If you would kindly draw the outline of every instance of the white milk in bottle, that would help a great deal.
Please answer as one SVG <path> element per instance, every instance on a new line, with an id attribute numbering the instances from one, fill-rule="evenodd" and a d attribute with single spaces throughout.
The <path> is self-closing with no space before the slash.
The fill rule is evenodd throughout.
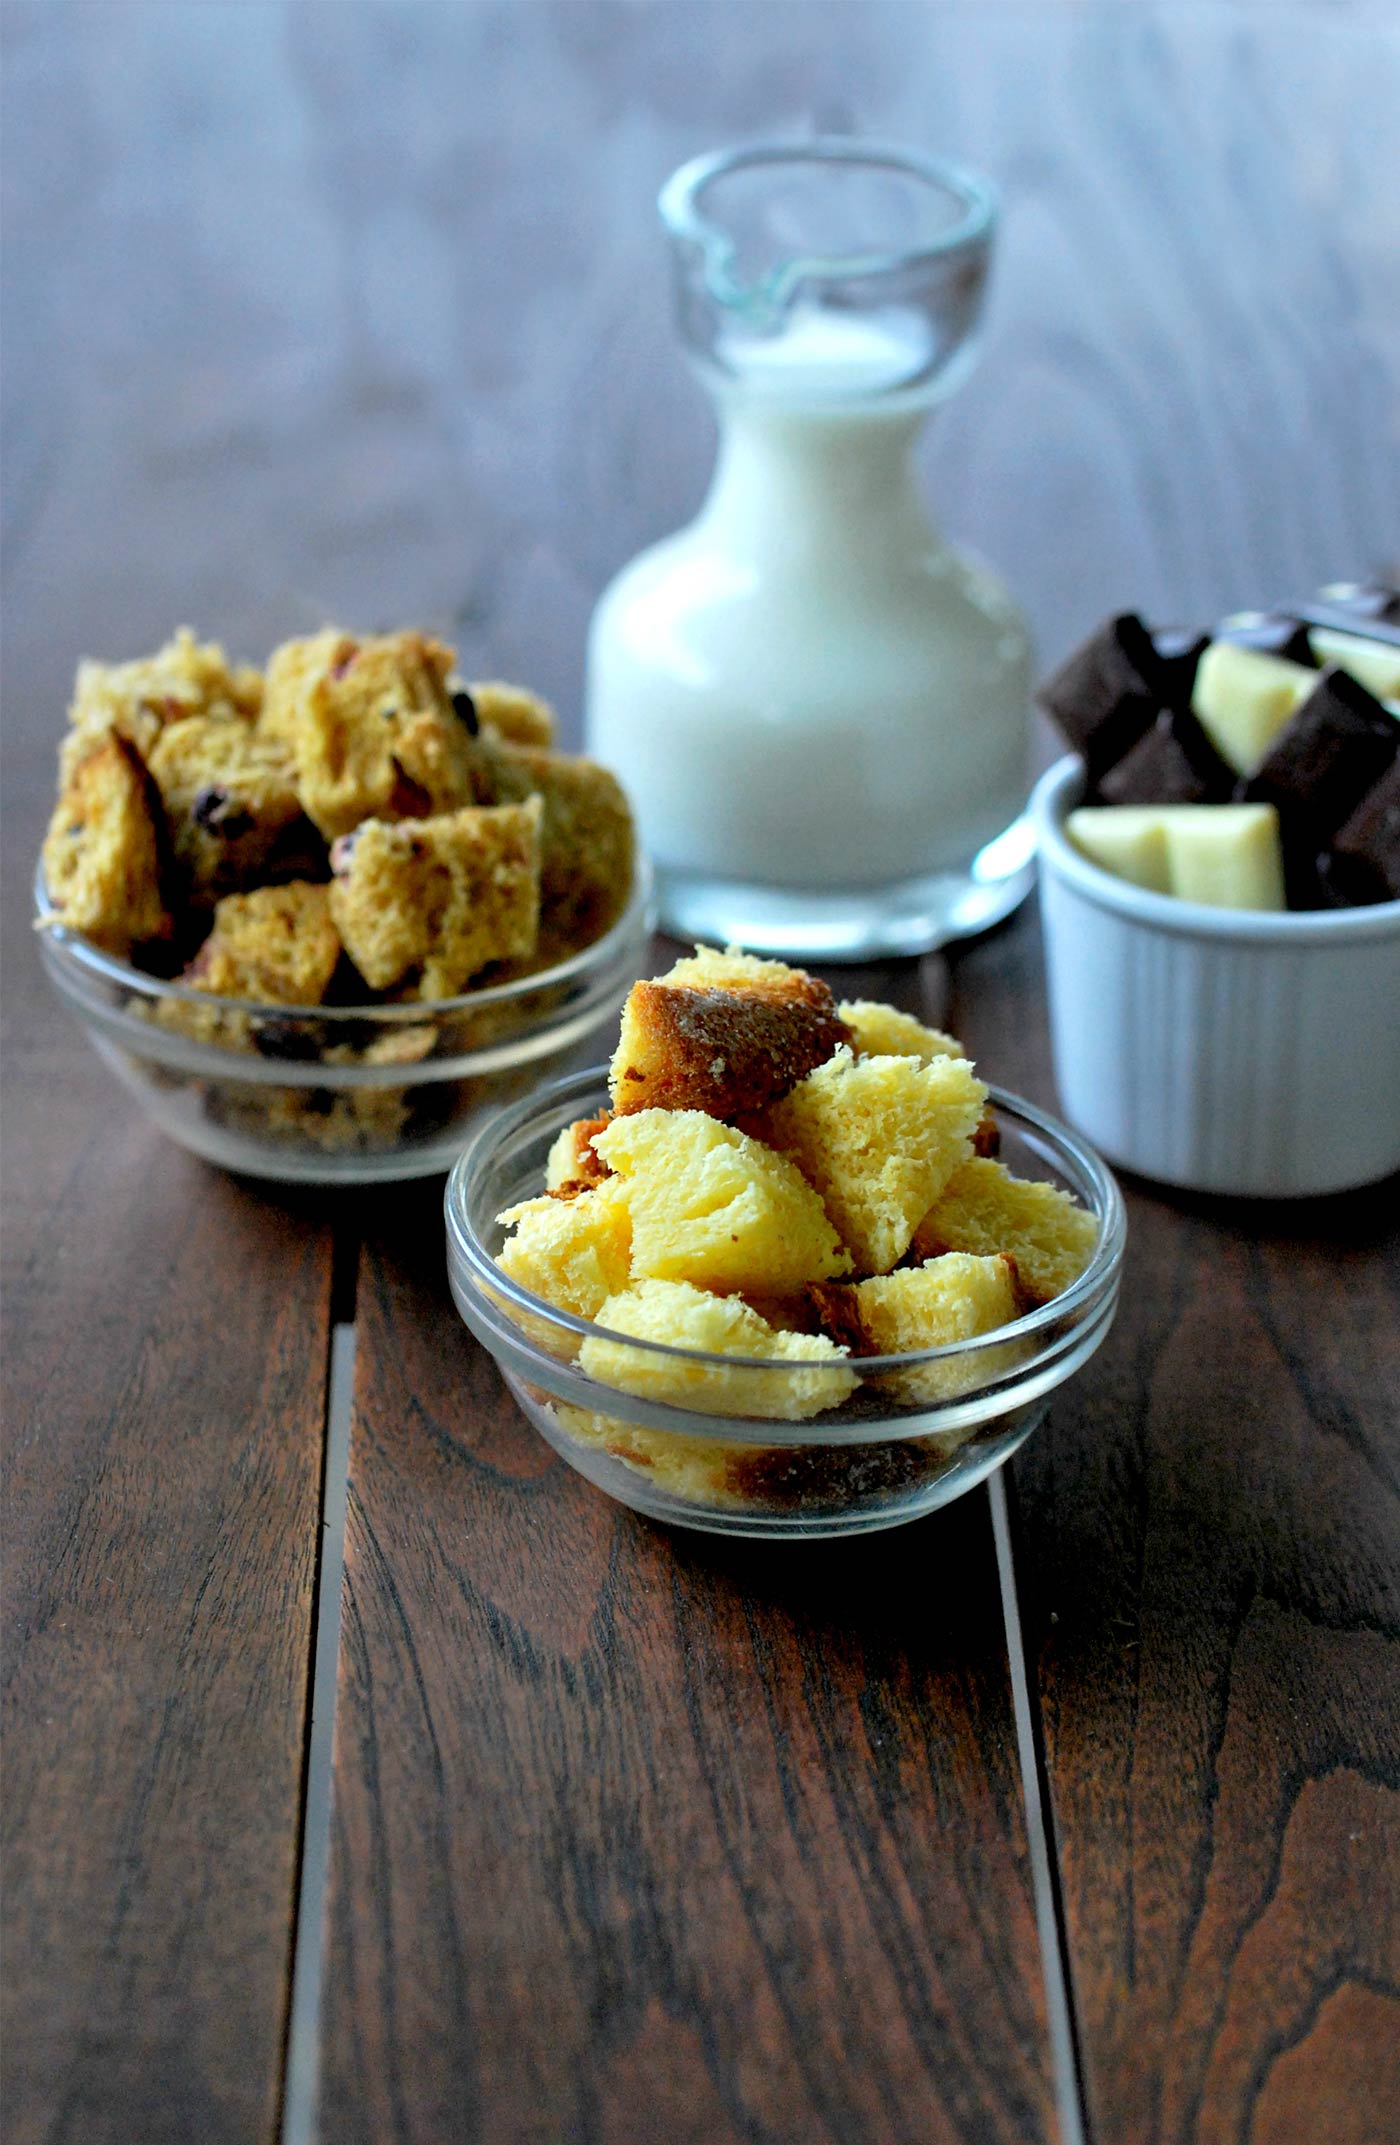
<path id="1" fill-rule="evenodd" d="M 733 240 L 720 219 L 732 159 L 709 159 L 677 175 L 661 199 L 682 256 L 682 322 L 721 419 L 721 446 L 710 493 L 694 524 L 632 560 L 600 599 L 589 640 L 588 749 L 617 769 L 635 802 L 669 928 L 811 957 L 856 959 L 920 949 L 995 921 L 1025 893 L 1029 851 L 1017 821 L 1025 795 L 1030 643 L 1015 607 L 991 577 L 951 549 L 932 529 L 915 487 L 912 448 L 925 416 L 965 369 L 985 271 L 991 210 L 973 182 L 887 151 L 876 156 L 881 191 L 833 201 L 826 182 L 870 177 L 867 152 L 847 141 L 741 154 L 749 226 L 766 161 L 781 170 L 788 222 L 835 220 L 840 256 L 813 248 L 768 270 L 756 288 L 735 282 L 739 254 L 756 250 L 752 227 Z M 892 251 L 852 245 L 852 226 L 897 209 Z M 906 191 L 931 186 L 952 223 L 927 230 Z M 814 197 L 793 195 L 812 165 L 821 180 Z"/>

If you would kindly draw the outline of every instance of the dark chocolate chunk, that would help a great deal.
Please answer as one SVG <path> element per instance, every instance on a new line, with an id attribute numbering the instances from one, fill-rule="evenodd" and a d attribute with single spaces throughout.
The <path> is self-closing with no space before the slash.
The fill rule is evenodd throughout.
<path id="1" fill-rule="evenodd" d="M 1060 727 L 1070 745 L 1084 754 L 1092 784 L 1134 747 L 1180 690 L 1180 675 L 1160 655 L 1146 627 L 1134 613 L 1112 618 L 1083 644 L 1039 690 L 1037 699 Z"/>
<path id="2" fill-rule="evenodd" d="M 1165 675 L 1166 705 L 1172 707 L 1189 705 L 1200 658 L 1209 644 L 1209 636 L 1193 633 L 1183 628 L 1152 629 L 1151 638 Z"/>
<path id="3" fill-rule="evenodd" d="M 1272 803 L 1278 808 L 1287 846 L 1290 818 L 1311 838 L 1315 853 L 1324 848 L 1390 766 L 1400 748 L 1400 723 L 1365 687 L 1338 666 L 1329 666 L 1276 738 L 1261 765 L 1236 787 L 1239 800 Z"/>
<path id="4" fill-rule="evenodd" d="M 1234 614 L 1221 622 L 1217 629 L 1215 638 L 1294 662 L 1310 669 L 1318 668 L 1309 640 L 1307 628 L 1297 615 L 1286 611 L 1247 611 Z"/>
<path id="5" fill-rule="evenodd" d="M 1400 899 L 1400 757 L 1395 758 L 1384 776 L 1370 789 L 1336 835 L 1329 851 L 1320 859 L 1323 881 L 1333 899 L 1347 905 L 1365 905 L 1380 901 Z"/>
<path id="6" fill-rule="evenodd" d="M 1098 793 L 1105 802 L 1118 805 L 1208 803 L 1227 801 L 1235 781 L 1234 772 L 1217 752 L 1196 717 L 1187 708 L 1162 712 L 1147 733 L 1098 783 Z"/>
<path id="7" fill-rule="evenodd" d="M 473 737 L 479 734 L 479 718 L 475 703 L 469 691 L 459 688 L 452 693 L 452 703 L 454 711 Z"/>

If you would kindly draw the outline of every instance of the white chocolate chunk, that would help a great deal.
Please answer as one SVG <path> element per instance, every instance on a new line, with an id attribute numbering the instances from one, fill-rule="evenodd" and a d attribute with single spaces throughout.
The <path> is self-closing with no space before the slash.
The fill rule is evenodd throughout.
<path id="1" fill-rule="evenodd" d="M 1069 840 L 1084 856 L 1116 876 L 1142 888 L 1165 894 L 1171 891 L 1165 831 L 1160 807 L 1119 806 L 1079 808 L 1068 815 L 1064 827 Z"/>
<path id="2" fill-rule="evenodd" d="M 1320 663 L 1334 662 L 1382 700 L 1400 700 L 1400 647 L 1334 629 L 1309 628 L 1309 642 Z"/>
<path id="3" fill-rule="evenodd" d="M 1282 910 L 1286 905 L 1278 816 L 1272 804 L 1083 807 L 1067 816 L 1065 831 L 1076 847 L 1093 862 L 1136 885 L 1205 905 L 1235 909 Z"/>
<path id="4" fill-rule="evenodd" d="M 1286 907 L 1282 856 L 1277 811 L 1269 804 L 1166 806 L 1162 810 L 1172 893 L 1183 900 L 1232 909 L 1281 910 Z"/>
<path id="5" fill-rule="evenodd" d="M 1249 774 L 1260 764 L 1279 732 L 1318 682 L 1318 672 L 1267 653 L 1225 641 L 1214 641 L 1202 652 L 1192 692 L 1192 709 L 1221 755 L 1238 774 Z"/>

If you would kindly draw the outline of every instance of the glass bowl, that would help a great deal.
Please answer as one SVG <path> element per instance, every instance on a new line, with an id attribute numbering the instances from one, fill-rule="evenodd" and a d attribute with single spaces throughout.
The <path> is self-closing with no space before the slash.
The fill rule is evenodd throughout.
<path id="1" fill-rule="evenodd" d="M 152 976 L 102 952 L 58 922 L 39 870 L 34 887 L 42 961 L 60 998 L 76 1013 L 98 1053 L 163 1131 L 200 1156 L 240 1173 L 286 1182 L 385 1183 L 446 1170 L 481 1117 L 535 1085 L 544 1066 L 556 1072 L 586 1049 L 590 1057 L 642 968 L 652 927 L 651 873 L 639 857 L 629 906 L 605 936 L 559 965 L 450 999 L 431 1002 L 295 1008 L 241 1002 Z"/>
<path id="2" fill-rule="evenodd" d="M 804 1421 L 783 1418 L 784 1397 L 811 1394 L 812 1363 L 750 1361 L 614 1336 L 609 1365 L 619 1385 L 585 1374 L 575 1362 L 582 1340 L 603 1330 L 547 1303 L 504 1275 L 493 1262 L 505 1235 L 494 1216 L 542 1190 L 548 1146 L 565 1126 L 609 1107 L 605 1077 L 597 1068 L 543 1089 L 481 1127 L 452 1170 L 445 1197 L 450 1285 L 470 1331 L 489 1349 L 530 1422 L 573 1467 L 614 1498 L 660 1521 L 726 1534 L 813 1537 L 893 1526 L 931 1511 L 974 1487 L 1005 1462 L 1043 1418 L 1051 1395 L 1094 1353 L 1108 1331 L 1116 1306 L 1126 1229 L 1122 1199 L 1104 1162 L 1067 1128 L 1013 1095 L 989 1089 L 1002 1134 L 1002 1156 L 1014 1173 L 1041 1177 L 1076 1195 L 1099 1220 L 1099 1240 L 1089 1265 L 1072 1287 L 1049 1304 L 976 1339 L 901 1356 L 850 1358 L 856 1385 L 836 1406 Z M 683 1389 L 691 1405 L 654 1396 Z"/>

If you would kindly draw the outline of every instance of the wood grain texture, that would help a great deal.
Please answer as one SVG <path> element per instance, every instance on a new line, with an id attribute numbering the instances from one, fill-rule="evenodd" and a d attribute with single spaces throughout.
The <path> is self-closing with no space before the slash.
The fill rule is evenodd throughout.
<path id="1" fill-rule="evenodd" d="M 6 1115 L 6 1435 L 3 1610 L 5 1961 L 3 2128 L 9 2145 L 272 2140 L 278 2107 L 289 1974 L 319 1497 L 330 1236 L 315 1220 L 183 1158 L 127 1112 L 112 1109 L 71 1057 L 85 1046 L 68 1027 L 19 1059 Z"/>
<path id="2" fill-rule="evenodd" d="M 1006 210 L 984 362 L 926 441 L 929 492 L 949 527 L 1008 576 L 1050 661 L 1122 603 L 1165 619 L 1272 599 L 1397 557 L 1392 112 L 1400 82 L 1393 14 L 1369 4 L 1278 10 L 851 1 L 3 6 L 6 1264 L 12 1449 L 6 2049 L 12 2135 L 265 2136 L 288 1900 L 314 1461 L 304 1437 L 324 1363 L 327 1240 L 314 1204 L 282 1205 L 182 1162 L 46 1006 L 26 922 L 29 861 L 73 664 L 154 646 L 180 618 L 255 656 L 320 622 L 446 630 L 475 674 L 514 672 L 553 695 L 579 737 L 584 625 L 607 575 L 696 504 L 712 446 L 703 400 L 677 361 L 651 201 L 680 158 L 729 138 L 861 125 L 964 157 L 1000 181 Z M 810 1839 L 847 1857 L 829 1926 L 878 1975 L 853 2001 L 888 2034 L 880 2079 L 919 2081 L 940 2054 L 941 2119 L 970 2135 L 1034 2134 L 1047 2102 L 1003 1698 L 985 1656 L 985 1543 L 970 1520 L 933 1521 L 896 1547 L 889 1584 L 916 1592 L 920 1543 L 945 1614 L 927 1654 L 724 1559 L 666 1561 L 658 1535 L 609 1517 L 503 1420 L 434 1280 L 440 1239 L 429 1201 L 377 1223 L 378 1346 L 360 1444 L 331 2103 L 359 2124 L 353 2082 L 451 2137 L 516 2073 L 502 2023 L 530 2016 L 531 1983 L 457 1978 L 526 1867 L 521 1927 L 587 1963 L 556 1993 L 564 2056 L 527 2040 L 519 2074 L 566 2100 L 582 1990 L 608 2077 L 583 2135 L 783 2135 L 782 2086 L 820 2109 L 828 2134 L 899 2134 L 836 2026 L 804 2067 L 788 2022 L 826 1906 Z M 1369 1648 L 1387 1630 L 1376 1546 L 1391 1509 L 1364 1478 L 1377 1438 L 1374 1248 L 1148 1200 L 1134 1209 L 1147 1298 L 1020 1470 L 1057 1815 L 1101 2136 L 1375 2136 L 1384 1973 L 1362 1933 L 1376 1928 L 1374 1796 L 1388 1809 Z M 687 1794 L 730 1779 L 691 1715 L 718 1688 L 738 1711 L 755 1812 L 797 1873 L 787 1920 L 768 1903 L 748 1804 L 698 1834 L 695 1882 L 623 1794 L 657 1692 L 656 1769 L 685 1752 Z M 607 1756 L 592 1810 L 636 1844 L 633 1894 L 573 1869 L 567 1924 L 544 1882 L 581 1839 L 558 1740 L 534 1746 L 587 1661 L 599 1687 L 578 1714 Z M 997 1076 L 1051 1100 L 1028 942 L 1015 933 L 958 964 Z M 810 1811 L 779 1752 L 826 1750 L 820 1667 L 834 1648 L 860 1771 L 835 1770 Z M 864 1647 L 900 1694 L 891 1812 L 850 1704 Z M 550 1782 L 549 1869 L 493 1830 L 525 1777 Z M 757 2079 L 716 2050 L 706 2005 L 775 2062 Z M 561 1571 L 542 1591 L 531 1514 L 551 1515 Z M 486 1770 L 455 1710 L 491 1693 Z M 393 1792 L 383 1828 L 360 1761 L 372 1749 Z"/>
<path id="3" fill-rule="evenodd" d="M 1116 1330 L 1014 1464 L 1019 1579 L 1027 1645 L 1038 1684 L 1083 2068 L 1094 2135 L 1131 2145 L 1309 2145 L 1321 2138 L 1392 2145 L 1400 2129 L 1400 1509 L 1400 1250 L 1393 1183 L 1346 1199 L 1279 1205 L 1164 1195 L 1129 1179 L 1129 1252 Z M 1027 1034 L 1023 1010 L 1032 939 L 1026 930 L 973 951 L 955 967 L 955 1011 L 970 1042 L 1034 1095 L 1051 1101 L 1042 1030 Z"/>
<path id="4" fill-rule="evenodd" d="M 441 1270 L 440 1213 L 430 1190 L 372 1212 L 358 1308 L 359 1376 L 352 1453 L 328 1941 L 321 2136 L 326 2140 L 478 2139 L 722 2145 L 720 2141 L 1035 2140 L 1051 2134 L 1048 2053 L 990 1529 L 983 1496 L 895 1535 L 844 1544 L 735 1544 L 661 1529 L 614 1505 L 575 1475 L 534 1434 L 452 1309 Z"/>

